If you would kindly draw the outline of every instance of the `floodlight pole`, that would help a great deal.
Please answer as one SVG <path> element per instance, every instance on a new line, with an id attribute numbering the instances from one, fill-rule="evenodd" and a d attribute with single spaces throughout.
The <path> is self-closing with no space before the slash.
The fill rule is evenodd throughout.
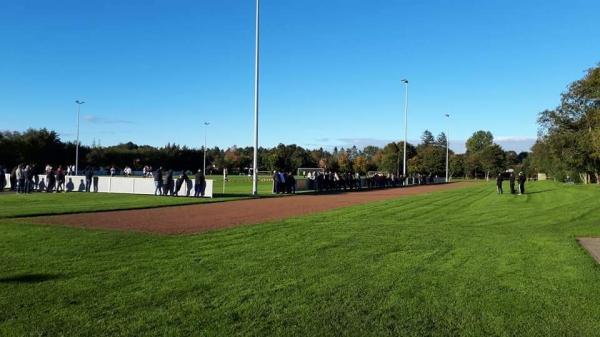
<path id="1" fill-rule="evenodd" d="M 74 102 L 78 105 L 77 116 L 77 131 L 76 150 L 75 175 L 78 175 L 78 171 L 79 151 L 79 146 L 80 140 L 79 142 L 80 126 L 80 111 L 81 105 L 85 103 L 86 102 L 82 101 L 77 100 Z"/>
<path id="2" fill-rule="evenodd" d="M 405 90 L 404 111 L 404 139 L 403 160 L 403 176 L 406 182 L 409 181 L 406 179 L 406 175 L 407 171 L 406 169 L 407 163 L 407 122 L 408 100 L 408 80 L 404 79 L 402 81 L 405 85 Z"/>
<path id="3" fill-rule="evenodd" d="M 255 72 L 254 95 L 254 142 L 253 165 L 253 172 L 252 195 L 257 197 L 258 193 L 258 177 L 257 173 L 258 169 L 258 127 L 259 99 L 259 27 L 260 29 L 259 20 L 259 0 L 256 0 L 255 25 Z"/>
<path id="4" fill-rule="evenodd" d="M 207 140 L 207 128 L 210 123 L 208 122 L 204 122 L 205 129 L 204 142 L 204 148 L 203 165 L 203 169 L 202 173 L 206 176 L 206 158 Z"/>
<path id="5" fill-rule="evenodd" d="M 446 177 L 445 182 L 448 183 L 449 181 L 449 125 L 447 126 L 446 141 Z M 451 114 L 445 114 L 445 117 L 447 117 L 449 121 L 450 115 Z"/>

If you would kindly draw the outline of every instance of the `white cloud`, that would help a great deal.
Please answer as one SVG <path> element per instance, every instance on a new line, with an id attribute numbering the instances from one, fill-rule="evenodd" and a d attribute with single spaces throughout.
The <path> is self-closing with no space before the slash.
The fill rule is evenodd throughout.
<path id="1" fill-rule="evenodd" d="M 536 137 L 518 136 L 499 136 L 494 138 L 494 142 L 501 146 L 505 151 L 511 150 L 517 152 L 528 152 L 536 141 Z M 458 153 L 462 153 L 466 152 L 465 145 L 466 140 L 451 140 L 450 148 Z"/>
<path id="2" fill-rule="evenodd" d="M 536 138 L 523 136 L 497 136 L 499 137 L 495 137 L 495 141 L 502 142 L 515 142 L 532 141 L 532 139 L 535 143 Z"/>
<path id="3" fill-rule="evenodd" d="M 328 149 L 332 149 L 335 147 L 342 148 L 340 147 L 348 148 L 354 146 L 360 149 L 370 145 L 375 146 L 382 147 L 393 141 L 389 139 L 367 138 L 339 138 L 335 139 L 321 138 L 316 140 L 316 143 L 310 144 L 306 144 L 304 145 L 313 148 L 322 147 Z M 511 150 L 517 152 L 530 151 L 531 146 L 535 143 L 536 139 L 535 137 L 520 136 L 502 136 L 494 138 L 495 143 L 499 144 L 506 151 Z M 450 149 L 457 153 L 463 153 L 466 151 L 465 146 L 466 139 L 450 139 Z M 409 138 L 408 143 L 415 145 L 419 144 L 420 140 L 410 140 Z"/>
<path id="4" fill-rule="evenodd" d="M 516 152 L 525 152 L 529 151 L 536 141 L 536 137 L 516 136 L 501 136 L 495 138 L 495 142 L 503 147 L 504 150 L 512 150 Z"/>
<path id="5" fill-rule="evenodd" d="M 82 117 L 84 121 L 95 124 L 132 124 L 133 122 L 126 120 L 117 119 L 113 119 L 95 116 L 96 115 L 86 115 Z"/>
<path id="6" fill-rule="evenodd" d="M 375 146 L 384 146 L 393 141 L 385 139 L 367 138 L 338 138 L 337 141 L 341 143 L 337 146 L 348 147 L 357 146 L 357 148 L 363 148 L 370 145 Z"/>

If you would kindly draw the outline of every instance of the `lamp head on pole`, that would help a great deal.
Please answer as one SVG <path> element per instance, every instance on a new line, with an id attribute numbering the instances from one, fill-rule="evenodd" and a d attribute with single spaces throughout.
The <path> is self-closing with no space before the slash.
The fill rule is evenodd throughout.
<path id="1" fill-rule="evenodd" d="M 408 84 L 408 80 L 406 79 L 402 79 L 401 82 L 407 84 Z"/>
<path id="2" fill-rule="evenodd" d="M 75 103 L 80 104 L 80 105 L 86 103 L 83 101 L 76 100 Z"/>
<path id="3" fill-rule="evenodd" d="M 204 122 L 205 127 L 206 126 L 210 125 L 210 123 L 208 122 Z"/>
<path id="4" fill-rule="evenodd" d="M 450 114 L 444 114 L 446 115 L 444 116 L 449 118 L 450 116 Z"/>

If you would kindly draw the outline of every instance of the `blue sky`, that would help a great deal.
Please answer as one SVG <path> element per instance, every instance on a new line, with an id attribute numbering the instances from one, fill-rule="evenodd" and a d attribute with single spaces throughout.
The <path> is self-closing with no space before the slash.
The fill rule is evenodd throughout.
<path id="1" fill-rule="evenodd" d="M 529 145 L 537 134 L 536 113 L 555 106 L 566 86 L 600 61 L 600 31 L 597 19 L 600 7 L 599 1 L 499 1 L 261 0 L 261 94 L 260 145 L 271 146 L 281 142 L 317 147 L 380 145 L 388 141 L 402 139 L 403 78 L 409 79 L 409 140 L 417 140 L 425 128 L 436 134 L 449 127 L 454 149 L 461 151 L 465 139 L 478 129 L 490 130 L 505 148 L 521 150 Z M 103 145 L 131 141 L 141 144 L 163 145 L 169 142 L 201 147 L 204 137 L 202 121 L 209 120 L 209 146 L 250 145 L 252 141 L 253 108 L 254 0 L 152 1 L 148 0 L 54 1 L 0 1 L 0 129 L 7 130 L 46 127 L 58 131 L 64 140 L 74 140 L 76 124 L 76 98 L 87 101 L 82 107 L 81 138 L 86 145 L 95 140 Z M 445 112 L 452 115 L 451 121 L 443 120 Z"/>

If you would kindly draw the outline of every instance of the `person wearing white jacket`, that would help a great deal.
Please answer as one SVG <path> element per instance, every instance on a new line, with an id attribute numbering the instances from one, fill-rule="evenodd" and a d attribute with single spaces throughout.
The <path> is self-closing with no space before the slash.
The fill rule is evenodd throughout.
<path id="1" fill-rule="evenodd" d="M 19 164 L 15 173 L 17 182 L 17 193 L 23 193 L 24 191 L 25 175 L 24 177 L 23 169 L 21 164 Z"/>

